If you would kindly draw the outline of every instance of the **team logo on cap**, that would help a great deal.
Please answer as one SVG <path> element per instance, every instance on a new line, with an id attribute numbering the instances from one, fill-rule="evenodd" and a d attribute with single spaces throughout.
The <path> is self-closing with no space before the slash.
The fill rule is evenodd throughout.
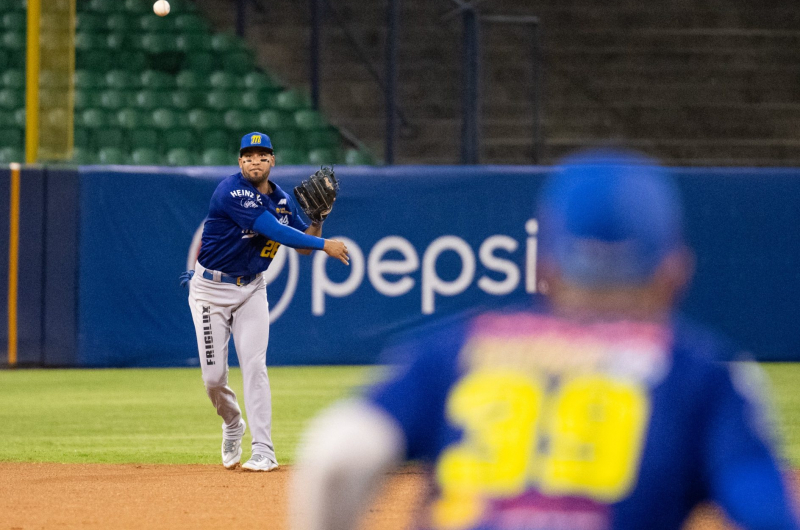
<path id="1" fill-rule="evenodd" d="M 262 139 L 261 135 L 253 135 L 251 138 L 251 143 L 254 144 L 260 144 Z"/>

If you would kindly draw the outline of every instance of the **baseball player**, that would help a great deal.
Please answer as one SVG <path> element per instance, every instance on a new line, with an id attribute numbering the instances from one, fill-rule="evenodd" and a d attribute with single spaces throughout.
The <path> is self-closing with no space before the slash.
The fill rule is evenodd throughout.
<path id="1" fill-rule="evenodd" d="M 672 308 L 690 276 L 692 259 L 682 240 L 681 209 L 673 183 L 662 168 L 628 153 L 590 153 L 568 160 L 545 186 L 539 208 L 541 276 L 548 301 L 545 307 L 490 313 L 457 321 L 397 346 L 414 360 L 360 399 L 335 406 L 312 424 L 300 453 L 291 498 L 294 530 L 353 529 L 382 473 L 403 460 L 418 459 L 430 464 L 432 489 L 418 523 L 425 529 L 538 530 L 669 530 L 681 528 L 691 510 L 704 500 L 716 502 L 743 529 L 797 529 L 774 451 L 773 441 L 757 385 L 741 366 L 718 363 L 713 359 L 728 357 L 728 345 L 702 329 L 674 317 Z"/>
<path id="2" fill-rule="evenodd" d="M 183 275 L 184 282 L 190 280 L 189 301 L 196 333 L 203 379 L 207 393 L 223 422 L 222 463 L 228 470 L 237 467 L 242 455 L 241 440 L 246 428 L 236 396 L 228 385 L 228 342 L 232 333 L 243 376 L 245 405 L 252 435 L 252 456 L 241 468 L 251 471 L 272 471 L 278 467 L 271 436 L 271 397 L 266 364 L 266 353 L 269 335 L 269 315 L 265 281 L 262 274 L 268 268 L 280 246 L 286 245 L 305 255 L 320 249 L 348 266 L 348 250 L 342 241 L 321 239 L 322 222 L 330 212 L 338 185 L 331 171 L 322 179 L 329 187 L 314 198 L 326 207 L 311 211 L 312 224 L 308 226 L 301 218 L 294 200 L 268 177 L 275 162 L 271 140 L 266 134 L 255 132 L 242 137 L 238 163 L 241 171 L 224 179 L 217 187 L 211 199 L 208 216 L 203 229 L 201 248 L 195 269 Z M 319 191 L 320 186 L 309 186 L 306 180 L 301 190 L 308 188 Z M 315 174 L 310 181 L 319 180 Z"/>

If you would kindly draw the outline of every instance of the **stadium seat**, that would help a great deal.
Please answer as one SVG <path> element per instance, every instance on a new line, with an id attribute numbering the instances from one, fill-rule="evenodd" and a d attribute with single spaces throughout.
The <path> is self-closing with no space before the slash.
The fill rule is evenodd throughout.
<path id="1" fill-rule="evenodd" d="M 206 52 L 193 52 L 191 53 L 187 53 L 182 63 L 182 69 L 194 71 L 199 74 L 203 74 L 207 75 L 214 71 L 218 66 L 218 59 L 213 54 Z"/>
<path id="2" fill-rule="evenodd" d="M 7 111 L 0 111 L 0 128 L 11 127 L 15 126 L 13 112 Z"/>
<path id="3" fill-rule="evenodd" d="M 17 31 L 21 28 L 25 28 L 27 23 L 25 12 L 13 11 L 3 14 L 0 18 L 0 26 L 6 31 Z"/>
<path id="4" fill-rule="evenodd" d="M 101 17 L 105 24 L 105 28 L 110 32 L 114 32 L 124 34 L 132 31 L 135 27 L 135 19 L 125 14 L 119 13 L 115 13 L 105 17 Z"/>
<path id="5" fill-rule="evenodd" d="M 175 31 L 175 16 L 167 16 L 161 17 L 152 15 L 152 13 L 148 13 L 143 15 L 136 20 L 136 26 L 140 32 L 159 33 L 171 33 Z"/>
<path id="6" fill-rule="evenodd" d="M 149 127 L 152 125 L 152 120 L 150 114 L 146 111 L 140 110 L 136 108 L 125 108 L 117 111 L 115 118 L 115 123 L 120 127 L 124 129 L 133 130 L 140 128 Z"/>
<path id="7" fill-rule="evenodd" d="M 76 52 L 84 52 L 88 50 L 101 49 L 106 47 L 107 45 L 104 34 L 89 32 L 77 32 L 75 36 L 75 46 Z"/>
<path id="8" fill-rule="evenodd" d="M 187 90 L 194 90 L 203 89 L 208 87 L 208 76 L 189 70 L 184 70 L 175 75 L 176 87 Z"/>
<path id="9" fill-rule="evenodd" d="M 90 136 L 91 138 L 90 130 L 85 128 L 76 126 L 73 132 L 73 141 L 74 145 L 79 147 L 88 149 L 90 145 Z"/>
<path id="10" fill-rule="evenodd" d="M 172 129 L 162 132 L 162 141 L 166 150 L 179 149 L 193 150 L 195 148 L 196 142 L 192 131 L 187 129 Z"/>
<path id="11" fill-rule="evenodd" d="M 147 33 L 141 35 L 133 40 L 137 48 L 148 53 L 155 54 L 178 51 L 176 39 L 171 34 L 157 33 Z"/>
<path id="12" fill-rule="evenodd" d="M 118 2 L 123 5 L 123 7 L 126 13 L 130 15 L 143 14 L 150 12 L 151 6 L 146 2 L 142 0 L 124 0 L 124 2 Z"/>
<path id="13" fill-rule="evenodd" d="M 111 147 L 122 148 L 126 146 L 125 141 L 125 136 L 122 130 L 117 128 L 103 128 L 101 129 L 96 129 L 91 132 L 89 145 L 99 151 L 101 149 Z"/>
<path id="14" fill-rule="evenodd" d="M 149 110 L 157 108 L 164 104 L 163 99 L 159 92 L 150 90 L 143 90 L 136 93 L 134 97 L 134 104 L 143 110 Z"/>
<path id="15" fill-rule="evenodd" d="M 8 89 L 21 90 L 25 88 L 25 74 L 23 70 L 7 70 L 0 77 L 0 84 Z"/>
<path id="16" fill-rule="evenodd" d="M 240 138 L 230 134 L 227 130 L 221 129 L 211 129 L 204 132 L 200 137 L 200 142 L 204 150 L 208 151 L 208 150 L 217 148 L 225 151 L 232 156 L 235 156 L 236 150 Z"/>
<path id="17" fill-rule="evenodd" d="M 250 90 L 273 90 L 277 91 L 279 87 L 275 82 L 262 72 L 253 71 L 248 73 L 243 76 L 243 85 Z"/>
<path id="18" fill-rule="evenodd" d="M 73 149 L 73 155 L 71 161 L 77 164 L 82 165 L 86 165 L 95 164 L 97 160 L 93 150 L 77 145 Z"/>
<path id="19" fill-rule="evenodd" d="M 212 88 L 216 90 L 229 90 L 237 87 L 238 83 L 238 79 L 228 72 L 220 71 L 216 71 L 209 76 L 209 83 Z"/>
<path id="20" fill-rule="evenodd" d="M 127 106 L 129 101 L 128 93 L 116 90 L 106 90 L 100 94 L 99 105 L 104 109 L 111 111 L 115 111 Z"/>
<path id="21" fill-rule="evenodd" d="M 13 114 L 16 125 L 22 128 L 26 128 L 26 115 L 25 108 L 23 107 L 15 110 Z"/>
<path id="22" fill-rule="evenodd" d="M 145 53 L 134 50 L 125 50 L 127 51 L 122 51 L 115 55 L 116 59 L 116 63 L 123 67 L 124 69 L 137 75 L 143 70 L 148 69 L 149 61 L 147 56 Z"/>
<path id="23" fill-rule="evenodd" d="M 13 148 L 22 150 L 23 146 L 23 130 L 16 128 L 4 128 L 0 130 L 0 146 Z"/>
<path id="24" fill-rule="evenodd" d="M 104 35 L 105 47 L 112 51 L 117 52 L 127 51 L 129 47 L 129 40 L 124 34 L 120 33 L 108 33 L 110 34 Z"/>
<path id="25" fill-rule="evenodd" d="M 250 52 L 246 51 L 227 52 L 223 59 L 223 66 L 226 71 L 239 76 L 253 70 L 255 63 L 253 57 Z"/>
<path id="26" fill-rule="evenodd" d="M 281 149 L 276 146 L 275 152 L 276 164 L 279 165 L 298 165 L 307 163 L 307 159 L 306 155 L 303 151 L 288 149 Z"/>
<path id="27" fill-rule="evenodd" d="M 175 16 L 174 23 L 176 30 L 185 34 L 201 34 L 206 35 L 209 31 L 209 27 L 205 20 L 192 13 L 188 13 Z"/>
<path id="28" fill-rule="evenodd" d="M 307 145 L 311 148 L 338 148 L 341 144 L 341 139 L 338 130 L 330 126 L 326 128 L 308 131 L 305 134 L 305 138 Z"/>
<path id="29" fill-rule="evenodd" d="M 110 51 L 101 49 L 90 49 L 85 51 L 77 50 L 75 62 L 76 68 L 83 69 L 92 69 L 99 72 L 109 70 L 112 66 L 117 64 L 117 59 L 113 57 Z"/>
<path id="30" fill-rule="evenodd" d="M 4 69 L 7 67 L 8 63 L 8 55 L 5 50 L 1 49 L 0 50 L 0 69 Z"/>
<path id="31" fill-rule="evenodd" d="M 124 164 L 128 163 L 128 157 L 122 149 L 117 147 L 107 147 L 98 151 L 97 158 L 97 163 L 102 164 Z"/>
<path id="32" fill-rule="evenodd" d="M 300 109 L 305 109 L 311 107 L 310 97 L 307 95 L 297 90 L 289 89 L 278 93 L 275 97 L 274 106 L 279 109 L 293 112 Z"/>
<path id="33" fill-rule="evenodd" d="M 236 161 L 236 155 L 221 148 L 210 148 L 212 149 L 205 150 L 202 155 L 202 163 L 205 165 L 215 166 L 228 165 L 233 165 Z"/>
<path id="34" fill-rule="evenodd" d="M 302 109 L 295 112 L 293 116 L 295 124 L 298 129 L 309 131 L 308 130 L 324 129 L 329 126 L 322 117 L 318 111 L 311 109 Z"/>
<path id="35" fill-rule="evenodd" d="M 331 165 L 339 162 L 340 158 L 338 151 L 331 149 L 312 149 L 308 152 L 308 156 L 307 160 L 310 165 Z"/>
<path id="36" fill-rule="evenodd" d="M 195 161 L 194 157 L 191 152 L 185 149 L 173 149 L 168 152 L 166 156 L 167 163 L 170 165 L 179 166 L 188 166 L 193 165 Z"/>
<path id="37" fill-rule="evenodd" d="M 4 89 L 0 91 L 0 109 L 13 110 L 23 107 L 25 103 L 24 94 L 21 90 Z"/>
<path id="38" fill-rule="evenodd" d="M 210 43 L 211 48 L 216 52 L 224 54 L 237 50 L 240 50 L 244 48 L 244 44 L 240 38 L 233 34 L 229 33 L 219 33 L 211 36 Z"/>
<path id="39" fill-rule="evenodd" d="M 285 129 L 289 128 L 289 129 L 293 128 L 294 124 L 287 113 L 277 110 L 270 109 L 259 112 L 257 116 L 259 127 L 270 133 L 268 131 Z"/>
<path id="40" fill-rule="evenodd" d="M 147 128 L 139 128 L 137 129 L 132 129 L 127 131 L 127 145 L 132 149 L 138 149 L 142 148 L 155 150 L 158 151 L 162 146 L 161 138 L 156 130 Z"/>
<path id="41" fill-rule="evenodd" d="M 241 94 L 239 99 L 241 107 L 250 111 L 258 111 L 272 106 L 272 94 L 268 92 L 250 91 L 246 91 Z"/>
<path id="42" fill-rule="evenodd" d="M 110 70 L 105 76 L 106 84 L 108 88 L 119 90 L 135 90 L 141 86 L 141 82 L 138 75 L 125 70 Z"/>
<path id="43" fill-rule="evenodd" d="M 106 14 L 115 12 L 120 10 L 121 4 L 118 0 L 89 0 L 87 6 L 89 11 L 97 13 L 102 13 Z"/>
<path id="44" fill-rule="evenodd" d="M 253 129 L 256 125 L 254 118 L 252 114 L 239 110 L 230 110 L 224 113 L 225 126 L 231 131 L 243 135 L 248 133 L 245 130 Z"/>
<path id="45" fill-rule="evenodd" d="M 172 107 L 176 109 L 185 110 L 192 109 L 203 102 L 202 94 L 196 93 L 197 92 L 177 90 L 170 93 L 169 97 Z"/>
<path id="46" fill-rule="evenodd" d="M 276 150 L 279 149 L 286 149 L 299 150 L 305 147 L 299 132 L 293 129 L 284 129 L 280 130 L 264 130 L 269 135 Z"/>
<path id="47" fill-rule="evenodd" d="M 26 48 L 26 40 L 24 30 L 24 26 L 22 30 L 12 31 L 6 31 L 0 39 L 0 42 L 5 49 L 12 53 L 18 53 L 22 51 Z"/>
<path id="48" fill-rule="evenodd" d="M 107 28 L 106 27 L 105 17 L 98 14 L 84 12 L 80 12 L 76 14 L 75 22 L 76 26 L 76 31 L 80 33 L 97 33 Z"/>
<path id="49" fill-rule="evenodd" d="M 74 121 L 76 126 L 84 127 L 90 129 L 98 129 L 107 127 L 111 121 L 108 115 L 105 111 L 95 108 L 90 108 L 75 114 Z"/>
<path id="50" fill-rule="evenodd" d="M 347 165 L 375 165 L 375 162 L 371 155 L 367 152 L 359 149 L 351 148 L 346 151 L 344 160 Z"/>
<path id="51" fill-rule="evenodd" d="M 102 88 L 106 87 L 106 80 L 104 75 L 100 73 L 88 70 L 76 70 L 74 74 L 74 84 L 76 89 L 95 88 Z"/>
<path id="52" fill-rule="evenodd" d="M 219 111 L 225 111 L 229 109 L 239 108 L 239 99 L 236 92 L 220 91 L 212 91 L 207 94 L 206 99 L 206 106 L 211 109 Z"/>
<path id="53" fill-rule="evenodd" d="M 189 112 L 187 117 L 190 126 L 196 130 L 202 131 L 208 129 L 218 129 L 224 127 L 224 120 L 221 114 L 215 112 L 211 112 L 203 109 L 194 109 Z"/>
<path id="54" fill-rule="evenodd" d="M 141 86 L 149 90 L 172 89 L 175 85 L 175 81 L 174 77 L 164 72 L 155 70 L 145 70 L 140 75 Z"/>
<path id="55" fill-rule="evenodd" d="M 155 149 L 147 148 L 140 148 L 138 149 L 134 149 L 131 154 L 131 162 L 136 165 L 159 165 L 162 161 L 161 157 Z"/>
<path id="56" fill-rule="evenodd" d="M 173 110 L 166 108 L 158 108 L 152 112 L 152 121 L 154 126 L 158 129 L 165 130 L 174 128 L 178 123 L 178 119 L 176 114 Z"/>
<path id="57" fill-rule="evenodd" d="M 0 148 L 0 163 L 7 164 L 12 162 L 16 162 L 21 163 L 25 161 L 24 153 L 21 149 L 17 149 L 9 147 Z"/>
<path id="58" fill-rule="evenodd" d="M 176 36 L 176 45 L 178 50 L 187 53 L 205 52 L 210 50 L 210 40 L 208 35 L 199 33 L 183 33 Z"/>

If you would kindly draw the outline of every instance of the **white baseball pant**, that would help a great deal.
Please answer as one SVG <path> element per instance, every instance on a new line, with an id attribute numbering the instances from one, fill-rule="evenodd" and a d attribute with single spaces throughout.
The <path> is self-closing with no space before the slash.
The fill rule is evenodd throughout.
<path id="1" fill-rule="evenodd" d="M 266 295 L 266 285 L 263 274 L 245 286 L 212 281 L 202 277 L 204 268 L 196 262 L 194 275 L 190 283 L 189 301 L 195 328 L 203 379 L 207 393 L 223 422 L 223 437 L 231 439 L 240 438 L 244 434 L 240 424 L 242 415 L 235 394 L 228 385 L 228 342 L 232 333 L 243 377 L 245 406 L 252 437 L 252 454 L 263 454 L 277 463 L 271 436 L 271 395 L 266 363 L 266 353 L 269 335 L 269 310 Z"/>

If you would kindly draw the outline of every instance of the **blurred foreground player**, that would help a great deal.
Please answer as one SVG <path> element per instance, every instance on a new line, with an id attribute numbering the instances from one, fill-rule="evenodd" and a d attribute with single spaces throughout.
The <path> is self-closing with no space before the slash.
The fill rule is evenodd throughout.
<path id="1" fill-rule="evenodd" d="M 779 470 L 763 406 L 753 384 L 740 366 L 717 363 L 714 358 L 731 358 L 726 345 L 699 329 L 676 320 L 671 310 L 691 275 L 692 259 L 682 240 L 681 209 L 674 185 L 664 170 L 635 155 L 600 151 L 568 159 L 546 184 L 539 204 L 541 276 L 549 307 L 539 311 L 492 313 L 447 326 L 401 346 L 413 361 L 361 399 L 337 405 L 315 421 L 306 436 L 292 488 L 294 530 L 353 529 L 383 473 L 403 460 L 418 459 L 429 463 L 432 488 L 417 526 L 434 529 L 580 530 L 679 529 L 696 504 L 710 500 L 722 507 L 730 518 L 745 529 L 798 529 Z"/>
<path id="2" fill-rule="evenodd" d="M 269 312 L 264 275 L 282 244 L 306 255 L 319 249 L 348 265 L 348 250 L 342 241 L 321 238 L 322 219 L 318 217 L 309 227 L 299 216 L 297 206 L 289 195 L 268 178 L 275 161 L 271 140 L 265 133 L 253 132 L 242 137 L 239 155 L 240 172 L 221 180 L 211 199 L 209 213 L 203 228 L 201 248 L 195 268 L 182 275 L 183 283 L 189 282 L 189 303 L 195 328 L 203 380 L 208 395 L 222 421 L 223 439 L 221 449 L 222 464 L 229 469 L 237 468 L 241 460 L 241 442 L 246 426 L 235 394 L 228 384 L 228 342 L 233 335 L 243 379 L 245 405 L 252 436 L 252 455 L 241 467 L 248 471 L 271 471 L 279 468 L 271 436 L 271 395 L 266 363 L 266 354 L 269 338 Z"/>

